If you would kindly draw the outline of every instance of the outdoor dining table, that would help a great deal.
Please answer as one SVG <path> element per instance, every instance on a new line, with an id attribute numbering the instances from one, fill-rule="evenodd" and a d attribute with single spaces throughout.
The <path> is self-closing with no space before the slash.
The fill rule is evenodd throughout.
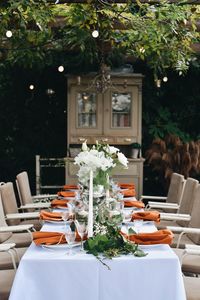
<path id="1" fill-rule="evenodd" d="M 67 246 L 61 249 L 45 248 L 32 243 L 22 258 L 17 271 L 11 292 L 9 300 L 42 300 L 46 299 L 51 300 L 131 300 L 135 299 L 142 300 L 186 300 L 180 264 L 178 258 L 168 244 L 150 245 L 140 246 L 148 255 L 144 257 L 136 257 L 132 255 L 124 255 L 111 259 L 102 260 L 106 265 L 102 264 L 97 258 L 92 255 L 80 251 L 80 247 L 74 247 L 72 256 L 67 253 Z M 42 229 L 44 231 L 50 231 L 63 232 L 63 225 L 45 223 Z M 150 232 L 155 231 L 155 225 L 151 222 L 144 223 L 141 230 L 144 232 Z"/>

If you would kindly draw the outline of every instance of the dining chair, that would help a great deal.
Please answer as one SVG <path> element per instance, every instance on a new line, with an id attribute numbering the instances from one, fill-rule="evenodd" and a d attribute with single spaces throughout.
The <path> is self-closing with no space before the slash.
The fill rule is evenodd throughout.
<path id="1" fill-rule="evenodd" d="M 15 243 L 17 248 L 18 247 L 20 248 L 24 247 L 28 247 L 30 244 L 32 240 L 32 233 L 30 232 L 34 231 L 34 225 L 32 224 L 13 225 L 9 226 L 8 225 L 5 220 L 5 216 L 2 203 L 1 194 L 0 196 L 0 243 Z"/>
<path id="2" fill-rule="evenodd" d="M 0 192 L 2 201 L 7 224 L 9 225 L 30 224 L 34 224 L 35 229 L 40 230 L 41 226 L 39 219 L 39 212 L 27 212 L 19 213 L 17 205 L 13 184 L 12 182 L 8 182 L 0 186 Z"/>
<path id="3" fill-rule="evenodd" d="M 184 275 L 183 277 L 187 300 L 199 300 L 200 298 L 200 277 L 191 276 Z M 193 256 L 195 260 L 199 262 L 200 258 L 200 246 L 197 250 L 197 247 L 196 249 L 186 248 L 184 252 L 184 258 L 186 258 L 188 256 Z M 184 259 L 183 260 L 184 262 Z"/>
<path id="4" fill-rule="evenodd" d="M 21 204 L 21 208 L 24 209 L 30 209 L 45 208 L 49 208 L 50 206 L 50 202 L 49 200 L 56 197 L 58 195 L 54 194 L 53 194 L 34 195 L 34 197 L 31 193 L 30 185 L 29 180 L 28 173 L 25 171 L 22 172 L 20 172 L 16 177 L 16 184 L 19 197 Z"/>
<path id="5" fill-rule="evenodd" d="M 184 188 L 185 180 L 183 175 L 176 173 L 172 173 L 171 179 L 169 187 L 167 196 L 152 196 L 142 195 L 141 198 L 142 201 L 148 200 L 148 201 L 146 208 L 154 208 L 155 204 L 157 209 L 158 208 L 164 211 L 169 212 L 173 212 L 174 208 L 173 204 L 178 205 L 181 201 Z M 155 200 L 153 201 L 149 201 L 150 200 Z M 159 200 L 161 201 L 163 202 L 159 202 Z"/>
<path id="6" fill-rule="evenodd" d="M 198 184 L 198 185 L 195 189 L 194 193 L 192 210 L 191 213 L 191 217 L 187 227 L 175 226 L 167 226 L 167 228 L 171 230 L 174 234 L 174 240 L 172 246 L 179 248 L 184 248 L 186 244 L 200 245 L 200 219 L 199 215 L 200 209 L 200 184 Z"/>
<path id="7" fill-rule="evenodd" d="M 10 292 L 15 275 L 17 267 L 14 254 L 15 254 L 15 245 L 14 243 L 11 243 L 7 244 L 0 244 L 0 299 L 3 300 L 8 300 Z M 11 264 L 11 268 L 7 269 L 7 267 L 4 262 L 4 265 L 2 268 L 2 262 L 3 262 L 10 256 L 11 263 L 9 262 Z M 7 255 L 8 257 L 4 257 Z M 3 254 L 4 256 L 1 255 Z"/>
<path id="8" fill-rule="evenodd" d="M 10 270 L 5 269 L 4 270 L 0 270 L 0 299 L 3 300 L 7 300 L 9 299 L 10 291 L 11 290 L 15 275 L 15 270 L 13 269 L 8 269 Z"/>
<path id="9" fill-rule="evenodd" d="M 174 206 L 174 210 L 178 211 L 175 213 L 169 214 L 171 213 L 163 214 L 161 212 L 161 221 L 159 225 L 157 226 L 159 229 L 164 228 L 167 226 L 188 226 L 190 220 L 191 212 L 192 211 L 195 194 L 197 188 L 199 183 L 198 181 L 192 178 L 187 178 L 184 185 L 183 193 L 181 198 L 182 198 L 179 205 Z M 157 209 L 156 205 L 152 205 L 151 208 Z M 170 216 L 171 214 L 171 218 L 170 220 Z"/>

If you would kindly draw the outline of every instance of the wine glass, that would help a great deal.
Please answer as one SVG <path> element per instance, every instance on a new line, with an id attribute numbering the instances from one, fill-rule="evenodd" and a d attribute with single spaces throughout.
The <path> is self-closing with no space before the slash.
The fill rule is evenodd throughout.
<path id="1" fill-rule="evenodd" d="M 62 212 L 61 213 L 61 217 L 64 222 L 64 230 L 66 228 L 67 222 L 69 218 L 69 211 L 64 211 Z"/>
<path id="2" fill-rule="evenodd" d="M 84 236 L 87 232 L 87 226 L 85 222 L 83 222 L 76 220 L 75 222 L 76 228 L 78 233 L 81 238 L 81 251 L 84 251 L 83 244 L 83 240 Z"/>
<path id="3" fill-rule="evenodd" d="M 138 234 L 139 233 L 141 228 L 143 224 L 143 219 L 136 219 L 133 221 L 135 230 L 137 233 Z"/>
<path id="4" fill-rule="evenodd" d="M 69 252 L 66 253 L 70 255 L 74 254 L 72 252 L 71 246 L 75 241 L 76 234 L 75 231 L 70 230 L 72 229 L 68 229 L 65 233 L 65 238 L 69 246 Z"/>

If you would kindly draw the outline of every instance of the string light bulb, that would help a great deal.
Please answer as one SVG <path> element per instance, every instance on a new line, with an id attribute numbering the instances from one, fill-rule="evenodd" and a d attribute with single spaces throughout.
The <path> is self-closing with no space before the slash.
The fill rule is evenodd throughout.
<path id="1" fill-rule="evenodd" d="M 64 66 L 60 65 L 58 68 L 58 70 L 59 72 L 63 72 L 64 70 Z"/>
<path id="2" fill-rule="evenodd" d="M 168 81 L 168 77 L 166 76 L 164 77 L 163 78 L 163 82 L 167 82 Z"/>
<path id="3" fill-rule="evenodd" d="M 35 88 L 33 84 L 31 84 L 30 86 L 29 84 L 29 89 L 31 90 L 35 90 L 33 89 Z"/>
<path id="4" fill-rule="evenodd" d="M 7 30 L 6 33 L 6 37 L 11 38 L 12 36 L 12 31 L 11 30 Z"/>
<path id="5" fill-rule="evenodd" d="M 98 30 L 94 30 L 92 33 L 92 37 L 95 38 L 97 38 L 99 35 L 99 31 Z"/>

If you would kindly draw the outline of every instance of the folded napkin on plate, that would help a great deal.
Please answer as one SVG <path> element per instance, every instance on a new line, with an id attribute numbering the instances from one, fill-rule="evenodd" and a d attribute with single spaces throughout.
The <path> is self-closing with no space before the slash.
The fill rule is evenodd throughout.
<path id="1" fill-rule="evenodd" d="M 125 197 L 135 197 L 136 195 L 135 189 L 130 189 L 126 190 L 122 190 L 120 191 L 123 195 Z"/>
<path id="2" fill-rule="evenodd" d="M 50 212 L 43 210 L 40 213 L 40 219 L 45 220 L 61 221 L 62 221 L 61 213 L 57 212 Z"/>
<path id="3" fill-rule="evenodd" d="M 73 190 L 71 189 L 75 190 L 78 190 L 79 189 L 78 185 L 64 185 L 63 188 L 63 190 Z"/>
<path id="4" fill-rule="evenodd" d="M 133 234 L 129 235 L 129 240 L 134 242 L 138 244 L 144 245 L 159 244 L 171 244 L 173 239 L 173 234 L 170 230 L 164 229 L 163 230 L 159 230 L 155 232 L 151 233 L 145 233 Z"/>
<path id="5" fill-rule="evenodd" d="M 33 232 L 32 235 L 34 243 L 38 246 L 39 245 L 52 245 L 68 243 L 67 242 L 64 234 L 59 232 L 53 232 L 39 231 L 35 231 L 37 232 Z M 75 241 L 80 243 L 81 239 L 77 232 L 76 233 L 76 237 Z M 87 236 L 85 235 L 83 239 L 86 240 Z"/>
<path id="6" fill-rule="evenodd" d="M 56 194 L 58 194 L 58 196 L 63 197 L 75 197 L 75 195 L 76 195 L 74 191 L 60 191 Z"/>
<path id="7" fill-rule="evenodd" d="M 67 202 L 68 204 L 69 200 L 59 200 L 55 199 L 51 201 L 51 206 L 52 208 L 61 207 L 65 207 L 66 209 L 67 205 Z"/>
<path id="8" fill-rule="evenodd" d="M 143 211 L 139 212 L 136 212 L 132 214 L 132 218 L 131 221 L 140 219 L 148 221 L 154 221 L 158 223 L 160 222 L 160 213 L 157 211 Z"/>
<path id="9" fill-rule="evenodd" d="M 118 183 L 118 186 L 123 189 L 135 189 L 135 184 L 133 183 Z"/>
<path id="10" fill-rule="evenodd" d="M 134 201 L 128 200 L 126 201 L 124 201 L 124 207 L 129 207 L 144 208 L 145 207 L 144 203 L 141 201 L 134 200 L 136 201 L 132 200 Z"/>
<path id="11" fill-rule="evenodd" d="M 66 243 L 65 235 L 63 233 L 55 232 L 47 232 L 37 231 L 32 233 L 34 243 L 37 245 L 48 245 L 61 244 Z"/>

